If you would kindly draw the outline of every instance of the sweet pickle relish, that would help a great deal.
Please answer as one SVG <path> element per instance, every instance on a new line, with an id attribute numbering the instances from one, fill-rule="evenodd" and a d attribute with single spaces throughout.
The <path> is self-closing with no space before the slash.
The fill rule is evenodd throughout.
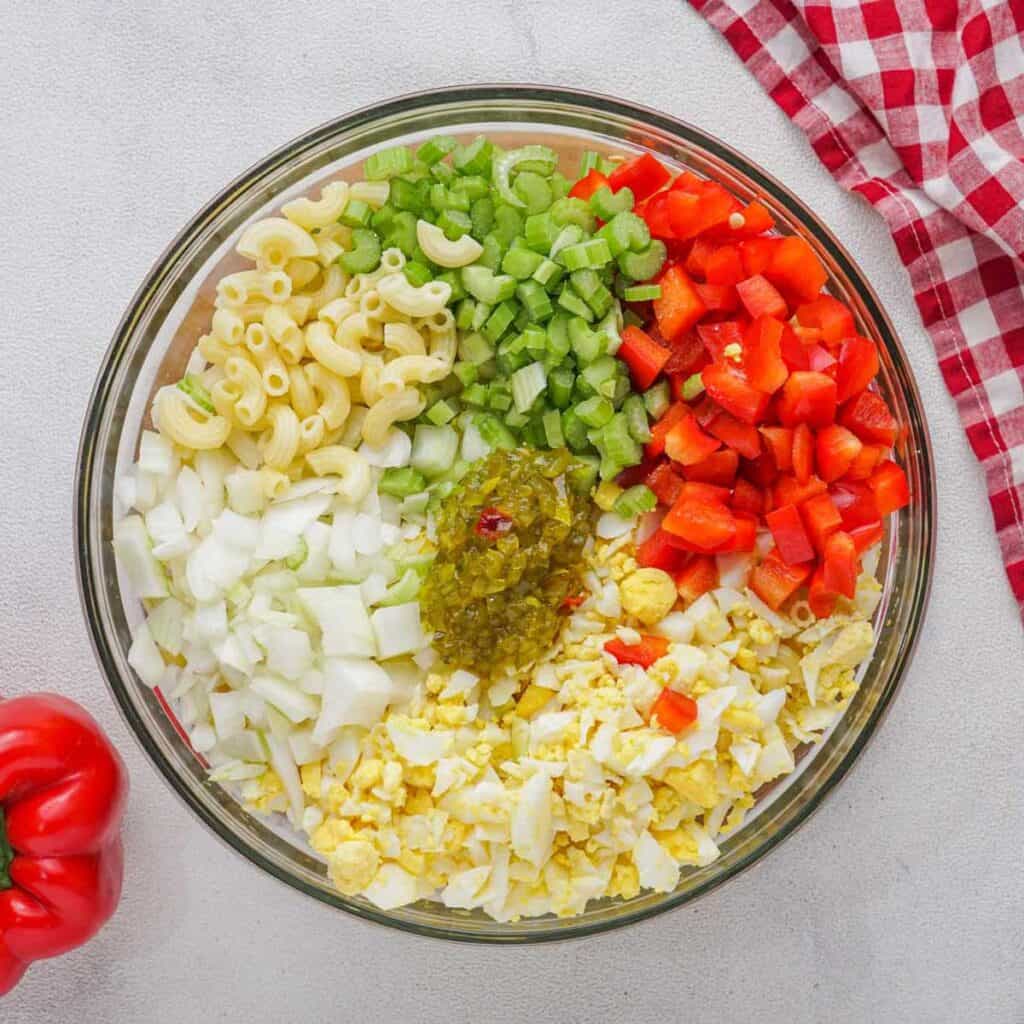
<path id="1" fill-rule="evenodd" d="M 593 522 L 590 499 L 576 495 L 564 480 L 573 460 L 568 450 L 542 451 L 516 449 L 496 451 L 474 465 L 441 506 L 437 519 L 437 554 L 420 596 L 425 625 L 435 633 L 434 646 L 446 663 L 486 675 L 504 667 L 525 665 L 545 652 L 554 640 L 560 625 L 562 604 L 580 589 L 582 552 Z"/>

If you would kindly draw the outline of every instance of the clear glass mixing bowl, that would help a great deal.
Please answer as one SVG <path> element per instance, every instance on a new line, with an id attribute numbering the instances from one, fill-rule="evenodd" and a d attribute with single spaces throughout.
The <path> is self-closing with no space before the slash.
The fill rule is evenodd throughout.
<path id="1" fill-rule="evenodd" d="M 704 895 L 753 863 L 805 821 L 853 764 L 893 699 L 919 636 L 930 584 L 934 536 L 934 469 L 925 417 L 906 356 L 872 288 L 849 255 L 809 208 L 766 172 L 709 134 L 662 114 L 607 97 L 544 87 L 493 86 L 451 89 L 407 96 L 352 113 L 306 133 L 254 166 L 209 202 L 167 248 L 137 291 L 104 358 L 86 416 L 78 461 L 75 525 L 81 598 L 96 654 L 118 706 L 152 762 L 176 792 L 206 825 L 252 863 L 306 894 L 357 916 L 420 934 L 461 940 L 515 943 L 581 936 L 638 921 Z M 742 199 L 758 198 L 770 208 L 782 233 L 799 233 L 810 239 L 831 274 L 830 290 L 853 310 L 863 333 L 881 342 L 881 390 L 908 431 L 901 452 L 915 497 L 911 505 L 892 517 L 880 564 L 885 593 L 876 618 L 879 638 L 855 700 L 821 745 L 804 751 L 796 772 L 764 792 L 747 824 L 723 843 L 721 857 L 710 866 L 685 870 L 675 892 L 593 903 L 584 915 L 569 919 L 542 918 L 501 925 L 483 915 L 425 902 L 385 913 L 361 898 L 344 897 L 330 885 L 323 863 L 289 830 L 248 813 L 223 786 L 211 782 L 157 695 L 139 681 L 127 662 L 131 628 L 142 612 L 119 575 L 111 545 L 114 481 L 131 462 L 154 389 L 178 376 L 212 309 L 212 282 L 232 266 L 232 247 L 243 226 L 328 177 L 353 172 L 368 153 L 386 145 L 416 142 L 439 131 L 464 137 L 487 132 L 507 147 L 538 140 L 556 148 L 572 168 L 583 148 L 619 153 L 649 149 L 668 162 L 721 181 Z"/>

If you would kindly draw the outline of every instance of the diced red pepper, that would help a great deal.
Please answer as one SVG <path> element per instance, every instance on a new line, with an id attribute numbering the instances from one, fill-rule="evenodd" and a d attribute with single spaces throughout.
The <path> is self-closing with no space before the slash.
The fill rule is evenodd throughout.
<path id="1" fill-rule="evenodd" d="M 810 362 L 806 346 L 797 333 L 786 323 L 780 341 L 780 354 L 789 371 L 805 371 L 810 369 Z"/>
<path id="2" fill-rule="evenodd" d="M 740 370 L 721 363 L 714 363 L 702 370 L 702 380 L 709 395 L 725 410 L 744 422 L 755 424 L 765 417 L 769 401 L 769 396 L 753 387 Z"/>
<path id="3" fill-rule="evenodd" d="M 708 232 L 711 237 L 731 240 L 751 238 L 771 230 L 776 224 L 771 214 L 763 204 L 755 200 L 750 203 L 738 212 L 743 216 L 744 222 L 742 226 L 733 228 L 729 222 L 714 228 Z"/>
<path id="4" fill-rule="evenodd" d="M 658 463 L 647 475 L 644 479 L 646 486 L 653 492 L 660 503 L 666 505 L 672 505 L 680 494 L 683 481 L 667 461 Z"/>
<path id="5" fill-rule="evenodd" d="M 827 486 L 819 477 L 812 475 L 806 483 L 800 484 L 793 475 L 783 474 L 775 482 L 773 488 L 773 507 L 788 504 L 799 505 L 803 502 L 827 490 Z"/>
<path id="6" fill-rule="evenodd" d="M 869 391 L 863 391 L 850 400 L 840 411 L 839 422 L 848 428 L 866 444 L 881 444 L 888 448 L 892 446 L 896 440 L 898 432 L 898 425 L 885 402 L 880 396 Z"/>
<path id="7" fill-rule="evenodd" d="M 802 422 L 815 429 L 825 426 L 834 421 L 836 412 L 836 382 L 825 374 L 812 371 L 795 371 L 788 377 L 777 405 L 778 416 L 781 423 L 786 426 L 794 426 Z"/>
<path id="8" fill-rule="evenodd" d="M 604 644 L 604 650 L 613 656 L 619 664 L 627 664 L 638 665 L 644 669 L 648 668 L 668 652 L 669 641 L 666 637 L 651 635 L 643 635 L 638 643 L 628 644 L 617 638 L 611 639 Z"/>
<path id="9" fill-rule="evenodd" d="M 686 466 L 701 462 L 720 447 L 721 442 L 705 433 L 698 424 L 694 416 L 690 415 L 681 419 L 669 432 L 665 440 L 665 453 L 674 461 Z"/>
<path id="10" fill-rule="evenodd" d="M 662 523 L 663 529 L 702 551 L 709 552 L 729 543 L 735 535 L 736 525 L 734 514 L 723 503 L 688 495 L 684 492 L 670 510 Z"/>
<path id="11" fill-rule="evenodd" d="M 885 457 L 888 449 L 880 445 L 862 444 L 860 450 L 844 474 L 844 479 L 853 480 L 867 480 L 875 468 Z"/>
<path id="12" fill-rule="evenodd" d="M 715 250 L 715 244 L 708 240 L 699 238 L 694 241 L 684 262 L 685 269 L 691 276 L 706 280 L 707 261 Z"/>
<path id="13" fill-rule="evenodd" d="M 838 368 L 836 377 L 838 389 L 837 399 L 841 404 L 867 388 L 879 371 L 880 365 L 877 347 L 871 340 L 858 336 L 852 336 L 843 341 L 840 351 Z"/>
<path id="14" fill-rule="evenodd" d="M 652 439 L 645 445 L 645 457 L 653 459 L 663 454 L 665 447 L 665 439 L 673 427 L 684 418 L 691 415 L 691 411 L 686 403 L 679 401 L 670 406 L 659 420 L 651 426 Z"/>
<path id="15" fill-rule="evenodd" d="M 766 394 L 772 394 L 784 385 L 789 373 L 781 354 L 781 341 L 784 330 L 783 323 L 769 315 L 757 315 L 745 331 L 743 344 L 742 365 L 747 378 L 754 387 Z"/>
<path id="16" fill-rule="evenodd" d="M 694 500 L 707 501 L 722 504 L 727 504 L 730 498 L 730 487 L 725 485 L 719 485 L 706 482 L 686 480 L 683 485 L 681 496 Z"/>
<path id="17" fill-rule="evenodd" d="M 816 453 L 815 462 L 819 476 L 829 484 L 845 475 L 863 447 L 862 443 L 849 429 L 837 424 L 830 424 L 819 431 L 816 438 Z"/>
<path id="18" fill-rule="evenodd" d="M 826 618 L 833 614 L 836 605 L 837 595 L 826 588 L 824 581 L 824 567 L 820 565 L 815 569 L 808 587 L 808 603 L 812 611 L 817 618 Z"/>
<path id="19" fill-rule="evenodd" d="M 808 535 L 815 550 L 820 553 L 824 550 L 824 543 L 828 536 L 842 526 L 842 518 L 829 493 L 821 493 L 806 500 L 798 507 Z"/>
<path id="20" fill-rule="evenodd" d="M 881 519 L 874 492 L 870 487 L 862 483 L 844 481 L 833 486 L 831 493 L 833 501 L 841 516 L 843 529 L 848 531 L 861 526 L 877 523 Z"/>
<path id="21" fill-rule="evenodd" d="M 838 367 L 838 363 L 836 359 L 828 349 L 817 343 L 805 345 L 808 361 L 809 369 L 815 372 L 826 374 L 835 379 Z"/>
<path id="22" fill-rule="evenodd" d="M 642 567 L 661 569 L 671 575 L 675 574 L 681 567 L 686 557 L 685 553 L 681 551 L 671 543 L 671 536 L 664 531 L 659 529 L 637 547 L 636 554 L 637 563 Z"/>
<path id="23" fill-rule="evenodd" d="M 722 412 L 721 408 L 715 403 L 711 397 L 704 393 L 693 407 L 693 412 L 699 424 L 706 430 L 714 419 Z"/>
<path id="24" fill-rule="evenodd" d="M 769 489 L 779 475 L 778 467 L 775 462 L 774 456 L 770 449 L 765 448 L 756 459 L 744 459 L 741 463 L 741 475 L 758 487 L 764 490 Z"/>
<path id="25" fill-rule="evenodd" d="M 587 200 L 601 187 L 610 187 L 609 180 L 605 175 L 595 169 L 591 169 L 584 177 L 575 182 L 569 192 L 569 197 Z"/>
<path id="26" fill-rule="evenodd" d="M 631 378 L 636 389 L 642 391 L 650 387 L 661 372 L 671 356 L 671 350 L 667 347 L 660 345 L 641 329 L 631 324 L 625 327 L 621 333 L 621 343 L 616 353 L 629 367 Z"/>
<path id="27" fill-rule="evenodd" d="M 753 484 L 742 477 L 736 480 L 730 504 L 735 512 L 744 512 L 756 516 L 761 514 L 764 509 L 764 500 L 763 493 Z"/>
<path id="28" fill-rule="evenodd" d="M 658 463 L 654 459 L 645 457 L 639 464 L 624 469 L 616 476 L 615 481 L 621 488 L 628 488 L 645 482 L 648 476 Z"/>
<path id="29" fill-rule="evenodd" d="M 731 487 L 736 476 L 739 464 L 739 456 L 735 451 L 725 448 L 712 453 L 700 462 L 687 466 L 684 470 L 684 476 L 688 481 L 709 483 L 715 485 Z"/>
<path id="30" fill-rule="evenodd" d="M 578 594 L 576 595 L 567 595 L 562 601 L 559 607 L 561 611 L 571 611 L 582 605 L 586 599 L 585 594 Z"/>
<path id="31" fill-rule="evenodd" d="M 762 274 L 767 270 L 772 261 L 774 254 L 781 243 L 782 239 L 778 238 L 755 238 L 739 242 L 738 246 L 746 277 Z"/>
<path id="32" fill-rule="evenodd" d="M 878 467 L 869 479 L 869 485 L 874 495 L 879 514 L 883 517 L 908 505 L 910 501 L 910 493 L 909 484 L 904 470 L 893 461 L 887 460 Z"/>
<path id="33" fill-rule="evenodd" d="M 658 725 L 669 732 L 677 734 L 694 724 L 698 717 L 698 705 L 692 698 L 665 687 L 651 706 L 650 715 L 652 722 L 656 720 Z"/>
<path id="34" fill-rule="evenodd" d="M 806 423 L 798 423 L 793 432 L 792 463 L 793 474 L 799 484 L 806 484 L 814 471 L 814 451 L 815 447 L 814 436 Z"/>
<path id="35" fill-rule="evenodd" d="M 752 590 L 773 610 L 778 610 L 785 601 L 794 594 L 810 575 L 813 567 L 809 564 L 791 565 L 786 563 L 774 548 L 751 572 L 749 583 Z"/>
<path id="36" fill-rule="evenodd" d="M 725 359 L 724 350 L 727 346 L 734 344 L 742 347 L 744 335 L 744 329 L 740 322 L 735 320 L 727 320 L 714 323 L 701 323 L 697 325 L 696 332 L 699 339 L 712 360 L 720 362 Z"/>
<path id="37" fill-rule="evenodd" d="M 771 532 L 780 556 L 787 564 L 796 564 L 812 560 L 815 554 L 811 541 L 807 534 L 798 509 L 793 505 L 784 505 L 766 514 L 765 521 Z"/>
<path id="38" fill-rule="evenodd" d="M 687 377 L 700 370 L 708 361 L 704 346 L 697 334 L 691 331 L 684 334 L 680 337 L 671 342 L 665 342 L 670 346 L 671 354 L 662 371 L 667 375 Z"/>
<path id="39" fill-rule="evenodd" d="M 786 301 L 775 287 L 762 274 L 757 274 L 735 284 L 736 290 L 741 302 L 751 317 L 769 316 L 782 320 L 788 317 L 788 307 Z"/>
<path id="40" fill-rule="evenodd" d="M 757 458 L 761 451 L 761 437 L 757 428 L 750 424 L 742 422 L 724 410 L 719 410 L 710 420 L 705 429 L 713 436 L 717 438 L 744 458 L 751 459 Z"/>
<path id="41" fill-rule="evenodd" d="M 805 346 L 822 342 L 822 331 L 818 328 L 807 327 L 798 323 L 792 326 L 792 329 L 796 335 Z"/>
<path id="42" fill-rule="evenodd" d="M 875 545 L 881 542 L 884 536 L 884 525 L 880 522 L 855 528 L 849 532 L 853 540 L 858 556 L 862 554 Z"/>
<path id="43" fill-rule="evenodd" d="M 760 432 L 766 444 L 772 452 L 777 469 L 781 472 L 786 472 L 791 470 L 793 466 L 793 453 L 794 429 L 786 427 L 771 426 L 760 428 Z"/>
<path id="44" fill-rule="evenodd" d="M 789 236 L 782 239 L 772 255 L 771 262 L 765 273 L 769 280 L 796 301 L 811 302 L 816 298 L 828 279 L 827 271 L 805 238 L 797 236 Z"/>
<path id="45" fill-rule="evenodd" d="M 735 516 L 736 530 L 732 540 L 716 549 L 716 553 L 749 552 L 754 550 L 756 542 L 758 521 L 755 515 L 736 511 Z"/>
<path id="46" fill-rule="evenodd" d="M 705 266 L 706 279 L 709 284 L 724 285 L 736 285 L 747 277 L 738 248 L 733 245 L 722 245 L 713 251 L 707 259 Z"/>
<path id="47" fill-rule="evenodd" d="M 799 306 L 796 311 L 796 317 L 801 326 L 820 329 L 822 340 L 830 345 L 835 345 L 854 334 L 855 330 L 854 318 L 850 310 L 841 302 L 828 294 L 821 294 L 812 300 Z"/>
<path id="48" fill-rule="evenodd" d="M 641 201 L 659 189 L 670 180 L 671 174 L 662 164 L 649 153 L 644 153 L 619 165 L 608 175 L 608 183 L 614 193 L 627 186 L 632 192 L 636 201 Z"/>
<path id="49" fill-rule="evenodd" d="M 681 267 L 673 265 L 663 272 L 658 282 L 661 288 L 661 296 L 653 301 L 653 308 L 659 331 L 670 342 L 681 337 L 684 333 L 694 326 L 707 310 L 692 281 Z"/>
<path id="50" fill-rule="evenodd" d="M 828 590 L 852 599 L 855 594 L 859 560 L 854 542 L 850 534 L 844 531 L 836 531 L 828 536 L 825 542 L 823 557 L 823 585 Z"/>
<path id="51" fill-rule="evenodd" d="M 635 211 L 646 223 L 653 237 L 667 240 L 673 237 L 672 226 L 669 214 L 669 192 L 658 192 L 643 203 L 636 206 Z"/>
<path id="52" fill-rule="evenodd" d="M 705 593 L 716 588 L 719 583 L 717 565 L 714 557 L 705 555 L 694 555 L 675 576 L 678 594 L 684 605 L 688 605 Z"/>
<path id="53" fill-rule="evenodd" d="M 673 191 L 678 190 L 691 192 L 698 195 L 705 184 L 707 179 L 702 178 L 689 171 L 683 171 L 678 174 L 669 185 L 669 190 Z"/>
<path id="54" fill-rule="evenodd" d="M 739 308 L 740 302 L 739 296 L 735 287 L 730 285 L 698 283 L 694 286 L 709 313 L 729 313 L 734 312 Z"/>

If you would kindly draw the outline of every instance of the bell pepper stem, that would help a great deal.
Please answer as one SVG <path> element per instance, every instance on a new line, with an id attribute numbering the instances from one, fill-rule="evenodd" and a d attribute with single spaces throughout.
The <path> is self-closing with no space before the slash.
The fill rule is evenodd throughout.
<path id="1" fill-rule="evenodd" d="M 13 883 L 10 877 L 10 866 L 13 861 L 14 853 L 7 836 L 3 808 L 0 806 L 0 892 L 12 887 Z"/>

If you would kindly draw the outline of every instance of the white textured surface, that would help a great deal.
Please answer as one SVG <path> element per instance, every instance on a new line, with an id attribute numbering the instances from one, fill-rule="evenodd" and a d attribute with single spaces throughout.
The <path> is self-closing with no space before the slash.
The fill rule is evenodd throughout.
<path id="1" fill-rule="evenodd" d="M 312 3 L 308 0 L 42 3 L 8 0 L 0 6 L 0 172 L 4 219 L 0 249 L 0 335 L 6 371 L 0 382 L 0 689 L 10 694 L 53 687 L 89 704 L 126 753 L 134 782 L 126 829 L 128 868 L 124 902 L 115 920 L 86 950 L 36 967 L 0 1011 L 9 1024 L 215 1021 L 669 1021 L 691 1016 L 714 1021 L 1024 1021 L 1024 886 L 1022 882 L 1024 654 L 1019 620 L 1003 578 L 982 486 L 883 224 L 858 200 L 842 193 L 722 41 L 681 2 L 583 3 L 560 0 Z M 236 858 L 190 817 L 144 761 L 116 715 L 92 659 L 75 592 L 71 534 L 72 477 L 79 426 L 98 361 L 129 296 L 168 240 L 212 192 L 271 149 L 319 122 L 389 95 L 446 84 L 495 80 L 548 82 L 616 94 L 694 121 L 750 154 L 813 204 L 865 268 L 902 333 L 925 397 L 937 454 L 940 510 L 935 590 L 921 648 L 891 714 L 851 776 L 807 827 L 754 869 L 699 903 L 635 928 L 567 946 L 483 950 L 418 939 L 357 922 L 295 894 Z"/>

